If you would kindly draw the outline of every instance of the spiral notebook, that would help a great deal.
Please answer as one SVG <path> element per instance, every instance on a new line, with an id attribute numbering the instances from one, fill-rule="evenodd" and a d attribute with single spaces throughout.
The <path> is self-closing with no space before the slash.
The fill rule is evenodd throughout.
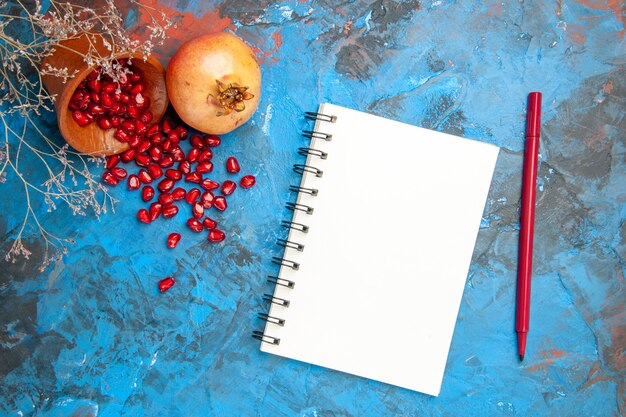
<path id="1" fill-rule="evenodd" d="M 287 204 L 294 217 L 282 223 L 287 233 L 278 243 L 285 248 L 283 257 L 272 260 L 281 266 L 278 275 L 269 279 L 274 285 L 273 293 L 264 295 L 270 310 L 259 315 L 266 321 L 264 330 L 255 332 L 263 351 L 433 395 L 438 395 L 471 258 L 499 149 L 495 146 L 413 126 L 330 104 L 321 104 L 317 113 L 307 113 L 307 118 L 315 120 L 315 127 L 303 133 L 311 142 L 298 150 L 307 162 L 293 166 L 302 175 L 301 184 L 290 187 L 295 199 Z"/>

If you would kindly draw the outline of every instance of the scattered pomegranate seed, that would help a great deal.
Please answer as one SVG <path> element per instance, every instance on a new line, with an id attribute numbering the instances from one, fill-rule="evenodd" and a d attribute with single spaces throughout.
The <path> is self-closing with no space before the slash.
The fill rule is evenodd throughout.
<path id="1" fill-rule="evenodd" d="M 175 181 L 177 181 L 181 179 L 182 177 L 182 175 L 180 171 L 172 169 L 167 169 L 165 172 L 165 176 Z"/>
<path id="2" fill-rule="evenodd" d="M 112 128 L 113 126 L 111 119 L 110 119 L 106 117 L 101 117 L 97 119 L 97 123 L 100 128 L 104 130 L 107 130 Z"/>
<path id="3" fill-rule="evenodd" d="M 204 208 L 207 209 L 211 208 L 213 204 L 214 196 L 212 192 L 208 190 L 204 192 L 203 192 L 201 197 L 201 201 L 202 203 Z"/>
<path id="4" fill-rule="evenodd" d="M 179 211 L 177 206 L 173 205 L 172 205 L 165 207 L 163 210 L 163 217 L 168 218 L 174 217 L 178 212 Z"/>
<path id="5" fill-rule="evenodd" d="M 135 160 L 136 164 L 140 166 L 146 167 L 148 166 L 150 162 L 150 158 L 148 155 L 140 153 L 135 156 Z"/>
<path id="6" fill-rule="evenodd" d="M 184 199 L 186 196 L 186 191 L 182 188 L 179 187 L 175 189 L 172 192 L 173 199 L 176 201 Z"/>
<path id="7" fill-rule="evenodd" d="M 147 151 L 149 150 L 151 146 L 151 142 L 148 140 L 143 140 L 138 144 L 137 148 L 137 152 L 140 153 L 142 153 Z"/>
<path id="8" fill-rule="evenodd" d="M 160 133 L 160 125 L 158 124 L 154 124 L 147 130 L 146 135 L 148 137 L 152 137 Z"/>
<path id="9" fill-rule="evenodd" d="M 90 124 L 91 120 L 89 118 L 86 113 L 77 110 L 77 111 L 72 112 L 73 119 L 82 127 L 84 127 Z"/>
<path id="10" fill-rule="evenodd" d="M 133 174 L 131 174 L 128 178 L 127 182 L 127 186 L 129 190 L 135 190 L 139 188 L 140 188 L 141 184 L 139 179 L 137 175 Z"/>
<path id="11" fill-rule="evenodd" d="M 154 188 L 151 186 L 145 186 L 142 190 L 142 197 L 143 201 L 147 202 L 153 199 L 155 192 Z"/>
<path id="12" fill-rule="evenodd" d="M 175 183 L 172 179 L 167 178 L 160 181 L 157 187 L 159 191 L 164 192 L 168 191 L 172 189 Z"/>
<path id="13" fill-rule="evenodd" d="M 200 173 L 196 172 L 191 172 L 193 173 L 186 174 L 185 177 L 185 181 L 187 182 L 200 183 L 202 180 L 202 176 Z"/>
<path id="14" fill-rule="evenodd" d="M 193 204 L 195 201 L 200 195 L 200 190 L 197 188 L 193 188 L 187 192 L 185 198 L 188 204 Z"/>
<path id="15" fill-rule="evenodd" d="M 168 236 L 167 240 L 167 244 L 168 248 L 175 248 L 179 242 L 181 238 L 181 235 L 178 233 L 170 233 Z"/>
<path id="16" fill-rule="evenodd" d="M 221 196 L 218 196 L 214 198 L 213 203 L 214 207 L 220 211 L 225 211 L 227 208 L 227 203 L 225 197 Z"/>
<path id="17" fill-rule="evenodd" d="M 159 166 L 162 168 L 168 168 L 172 166 L 173 166 L 174 162 L 173 158 L 169 155 L 165 155 L 159 162 Z"/>
<path id="18" fill-rule="evenodd" d="M 113 155 L 108 157 L 107 156 L 105 168 L 108 169 L 110 169 L 114 167 L 119 163 L 120 159 L 119 155 Z"/>
<path id="19" fill-rule="evenodd" d="M 207 179 L 202 180 L 201 185 L 204 189 L 209 190 L 211 190 L 219 188 L 219 183 L 218 183 L 207 178 Z"/>
<path id="20" fill-rule="evenodd" d="M 183 174 L 189 174 L 191 171 L 191 165 L 189 161 L 185 160 L 183 161 L 181 161 L 178 166 L 178 170 Z"/>
<path id="21" fill-rule="evenodd" d="M 204 162 L 199 162 L 196 167 L 196 172 L 203 174 L 204 173 L 209 173 L 213 171 L 213 163 L 208 161 L 202 161 Z"/>
<path id="22" fill-rule="evenodd" d="M 227 160 L 226 165 L 227 171 L 230 173 L 237 173 L 240 171 L 240 167 L 238 162 L 236 158 L 230 156 Z"/>
<path id="23" fill-rule="evenodd" d="M 167 206 L 172 204 L 174 200 L 174 199 L 171 193 L 164 192 L 166 193 L 161 193 L 158 198 L 158 200 L 163 206 Z"/>
<path id="24" fill-rule="evenodd" d="M 138 211 L 137 216 L 140 221 L 147 224 L 151 222 L 150 217 L 148 211 L 144 208 L 143 208 Z"/>
<path id="25" fill-rule="evenodd" d="M 131 148 L 121 154 L 121 160 L 124 162 L 129 162 L 135 158 L 136 153 L 136 149 L 132 148 Z"/>
<path id="26" fill-rule="evenodd" d="M 187 160 L 190 162 L 197 162 L 198 158 L 200 154 L 200 150 L 199 149 L 194 147 L 194 148 L 191 149 L 187 155 Z"/>
<path id="27" fill-rule="evenodd" d="M 161 131 L 164 133 L 168 134 L 171 130 L 171 125 L 169 121 L 167 120 L 163 120 L 162 123 L 162 127 Z"/>
<path id="28" fill-rule="evenodd" d="M 189 218 L 187 221 L 187 225 L 189 228 L 190 229 L 195 232 L 201 232 L 203 229 L 203 227 L 201 223 L 195 218 Z"/>
<path id="29" fill-rule="evenodd" d="M 146 184 L 150 183 L 154 180 L 153 179 L 146 169 L 141 169 L 138 173 L 137 175 L 140 181 Z"/>
<path id="30" fill-rule="evenodd" d="M 209 161 L 211 160 L 213 156 L 213 152 L 209 149 L 206 149 L 199 154 L 198 158 L 198 162 L 204 162 Z"/>
<path id="31" fill-rule="evenodd" d="M 204 141 L 203 141 L 201 136 L 197 134 L 195 134 L 190 137 L 190 141 L 191 145 L 195 148 L 201 148 L 205 146 Z"/>
<path id="32" fill-rule="evenodd" d="M 192 206 L 192 213 L 195 218 L 198 219 L 202 218 L 204 214 L 204 208 L 202 203 L 200 202 L 194 202 Z"/>
<path id="33" fill-rule="evenodd" d="M 202 224 L 206 229 L 213 229 L 217 226 L 217 222 L 214 220 L 208 217 L 207 217 L 203 219 Z"/>
<path id="34" fill-rule="evenodd" d="M 222 241 L 226 238 L 224 232 L 214 228 L 209 231 L 208 238 L 207 238 L 210 242 L 217 243 Z"/>
<path id="35" fill-rule="evenodd" d="M 127 171 L 123 168 L 119 167 L 115 167 L 110 170 L 113 175 L 119 180 L 125 179 L 127 175 Z"/>
<path id="36" fill-rule="evenodd" d="M 220 145 L 221 141 L 220 137 L 216 136 L 217 135 L 207 134 L 209 135 L 205 135 L 204 139 L 206 146 L 211 147 L 216 147 Z"/>
<path id="37" fill-rule="evenodd" d="M 167 277 L 167 278 L 160 280 L 158 284 L 158 288 L 161 293 L 165 293 L 167 291 L 175 284 L 175 280 L 171 277 Z"/>
<path id="38" fill-rule="evenodd" d="M 223 194 L 227 196 L 227 195 L 231 195 L 235 190 L 236 189 L 236 185 L 233 181 L 227 180 L 222 183 L 222 187 L 221 189 Z"/>
<path id="39" fill-rule="evenodd" d="M 116 186 L 117 185 L 119 181 L 111 172 L 107 171 L 103 174 L 102 178 L 103 182 L 104 182 L 109 185 L 114 186 Z"/>
<path id="40" fill-rule="evenodd" d="M 163 174 L 162 168 L 158 165 L 156 164 L 152 164 L 147 167 L 147 168 L 150 175 L 153 179 L 157 179 L 161 177 Z"/>
<path id="41" fill-rule="evenodd" d="M 162 149 L 157 146 L 153 146 L 150 150 L 150 156 L 154 161 L 158 161 L 162 156 Z"/>
<path id="42" fill-rule="evenodd" d="M 163 216 L 166 217 L 164 212 L 166 211 L 163 208 L 162 204 L 161 204 L 157 202 L 154 202 L 150 204 L 148 212 L 149 212 L 150 220 L 152 221 L 156 220 L 163 211 Z"/>
<path id="43" fill-rule="evenodd" d="M 243 177 L 242 177 L 240 181 L 240 186 L 245 189 L 248 189 L 255 185 L 256 181 L 256 178 L 252 175 L 247 175 Z"/>

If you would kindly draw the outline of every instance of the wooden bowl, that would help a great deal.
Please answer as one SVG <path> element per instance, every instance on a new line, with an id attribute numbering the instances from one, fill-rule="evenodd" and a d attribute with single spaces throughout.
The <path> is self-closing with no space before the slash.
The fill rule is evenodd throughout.
<path id="1" fill-rule="evenodd" d="M 105 47 L 101 35 L 84 35 L 77 38 L 61 42 L 55 49 L 54 53 L 43 60 L 42 68 L 48 64 L 55 68 L 67 68 L 69 75 L 78 70 L 77 74 L 66 82 L 62 78 L 49 75 L 42 76 L 43 83 L 49 93 L 56 95 L 55 105 L 60 132 L 69 145 L 80 152 L 96 156 L 102 156 L 116 154 L 129 149 L 129 144 L 117 141 L 113 136 L 115 129 L 103 130 L 95 122 L 83 127 L 76 123 L 68 106 L 71 97 L 82 80 L 96 68 L 88 65 L 83 58 L 89 49 L 89 43 L 93 44 L 100 56 L 112 56 L 111 52 Z M 157 123 L 161 119 L 166 110 L 168 103 L 165 80 L 165 71 L 161 64 L 155 59 L 150 56 L 145 62 L 142 56 L 134 56 L 130 54 L 116 54 L 114 58 L 134 58 L 131 63 L 143 71 L 146 86 L 145 95 L 151 99 L 150 109 L 153 114 L 153 121 Z"/>

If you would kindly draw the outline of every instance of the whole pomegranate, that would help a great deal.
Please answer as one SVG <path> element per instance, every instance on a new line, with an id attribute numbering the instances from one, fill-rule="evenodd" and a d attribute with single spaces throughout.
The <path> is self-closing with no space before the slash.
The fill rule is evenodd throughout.
<path id="1" fill-rule="evenodd" d="M 171 59 L 166 71 L 166 85 L 170 101 L 181 119 L 190 126 L 202 132 L 219 135 L 230 132 L 247 121 L 257 109 L 261 91 L 261 71 L 252 51 L 243 41 L 230 33 L 223 32 L 200 36 L 183 44 Z"/>

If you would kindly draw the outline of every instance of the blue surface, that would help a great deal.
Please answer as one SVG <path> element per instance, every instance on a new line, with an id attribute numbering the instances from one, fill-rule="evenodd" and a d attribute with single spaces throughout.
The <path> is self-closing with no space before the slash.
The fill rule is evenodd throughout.
<path id="1" fill-rule="evenodd" d="M 229 198 L 230 209 L 218 218 L 228 235 L 224 244 L 212 245 L 186 229 L 183 215 L 145 227 L 134 216 L 141 204 L 139 195 L 121 188 L 111 191 L 121 202 L 98 222 L 93 216 L 73 217 L 63 208 L 47 215 L 43 206 L 36 208 L 52 233 L 76 239 L 66 258 L 41 274 L 36 270 L 43 243 L 35 238 L 29 245 L 34 254 L 30 261 L 0 265 L 0 414 L 14 416 L 110 416 L 299 415 L 303 416 L 400 415 L 404 416 L 561 415 L 606 416 L 625 415 L 626 331 L 624 280 L 626 189 L 624 5 L 615 0 L 540 1 L 284 1 L 226 0 L 215 2 L 160 0 L 163 6 L 182 14 L 172 39 L 159 50 L 165 64 L 181 40 L 212 30 L 231 30 L 254 46 L 262 65 L 264 86 L 260 108 L 251 122 L 226 137 L 215 158 L 238 157 L 245 172 L 257 174 L 257 187 Z M 261 327 L 254 314 L 264 308 L 261 295 L 271 289 L 264 277 L 277 271 L 270 259 L 282 252 L 273 242 L 284 234 L 279 222 L 289 216 L 282 204 L 290 198 L 286 188 L 298 178 L 290 169 L 303 142 L 298 133 L 306 124 L 301 114 L 325 101 L 500 145 L 502 149 L 467 283 L 440 396 L 436 398 L 259 352 L 250 332 Z M 527 92 L 544 92 L 544 121 L 539 179 L 531 330 L 526 362 L 518 364 L 513 326 L 524 117 Z M 24 209 L 18 183 L 10 178 L 0 188 L 6 197 L 0 200 L 0 226 L 6 251 L 14 238 Z M 175 276 L 178 282 L 165 296 L 157 292 L 156 281 L 167 275 Z M 175 229 L 184 235 L 176 251 L 165 250 L 164 237 Z M 384 224 L 385 212 L 374 204 L 372 214 Z"/>

